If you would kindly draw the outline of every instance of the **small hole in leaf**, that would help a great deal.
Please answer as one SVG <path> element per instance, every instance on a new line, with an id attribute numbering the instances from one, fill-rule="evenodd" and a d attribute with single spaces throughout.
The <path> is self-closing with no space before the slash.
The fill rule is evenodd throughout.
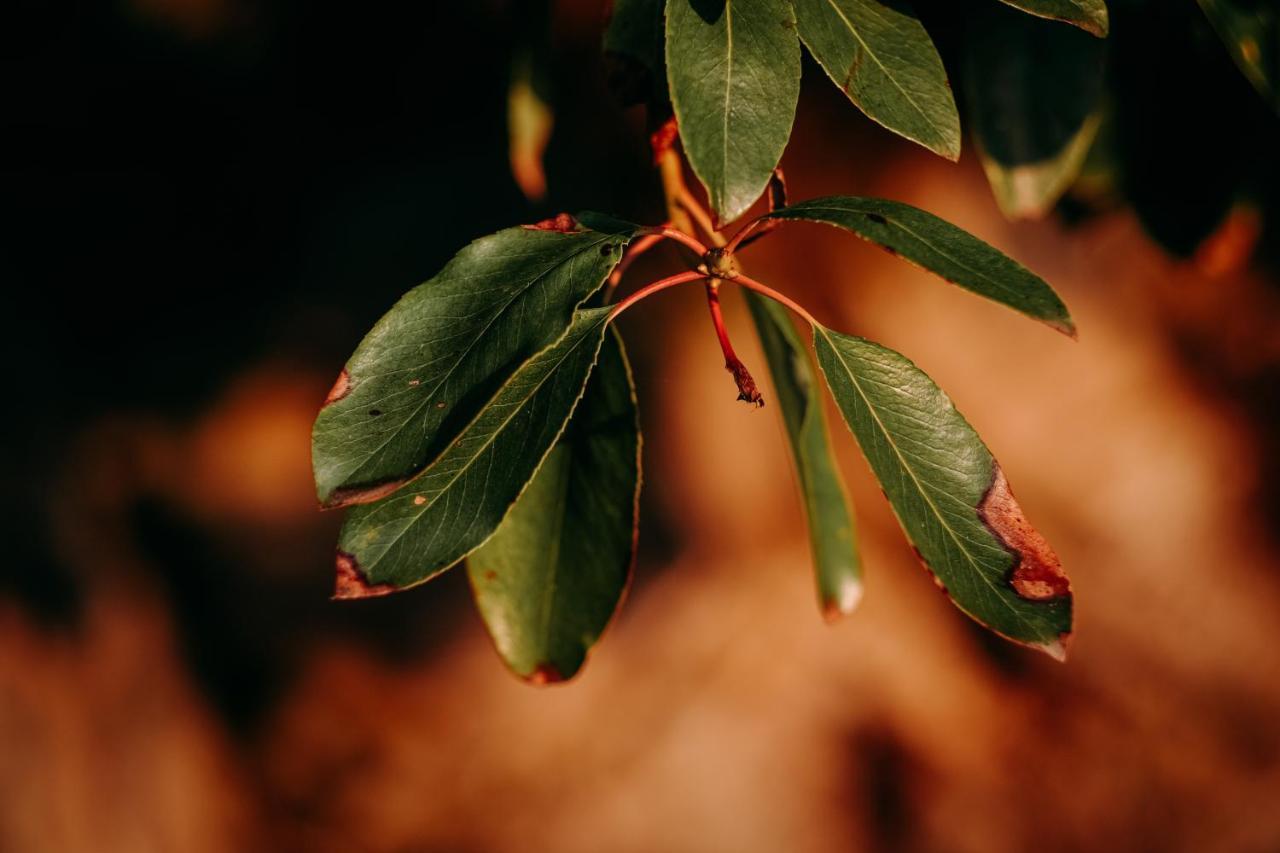
<path id="1" fill-rule="evenodd" d="M 369 416 L 374 417 L 378 417 L 382 415 L 382 411 L 378 409 L 370 409 L 369 412 Z"/>
<path id="2" fill-rule="evenodd" d="M 883 225 L 887 224 L 887 219 L 881 215 L 873 213 L 868 213 L 870 214 L 866 214 L 867 218 L 874 222 L 878 224 Z"/>

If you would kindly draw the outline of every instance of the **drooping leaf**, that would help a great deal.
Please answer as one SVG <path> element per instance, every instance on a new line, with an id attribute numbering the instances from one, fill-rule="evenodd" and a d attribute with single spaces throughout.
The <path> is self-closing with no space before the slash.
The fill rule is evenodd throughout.
<path id="1" fill-rule="evenodd" d="M 517 675 L 543 684 L 573 677 L 612 616 L 629 580 L 634 557 L 640 477 L 640 441 L 634 392 L 620 339 L 616 333 L 607 336 L 597 365 L 569 425 L 492 538 L 468 558 L 467 567 L 475 600 L 500 656 Z"/>
<path id="2" fill-rule="evenodd" d="M 1109 29 L 1109 18 L 1105 0 L 1000 0 L 1008 5 L 1040 17 L 1067 22 L 1099 37 L 1105 37 Z"/>
<path id="3" fill-rule="evenodd" d="M 1048 22 L 993 4 L 972 18 L 964 45 L 970 123 L 983 165 L 1002 211 L 1010 218 L 1037 218 L 1047 214 L 1079 173 L 1100 123 L 1099 97 L 1102 87 L 1106 43 L 1077 29 Z"/>
<path id="4" fill-rule="evenodd" d="M 390 492 L 429 464 L 476 414 L 493 393 L 524 361 L 562 336 L 576 307 L 596 291 L 617 263 L 636 226 L 584 214 L 583 225 L 564 215 L 539 227 L 515 227 L 478 240 L 464 249 L 435 277 L 410 291 L 375 325 L 353 354 L 313 427 L 313 466 L 320 502 L 328 507 L 367 502 Z"/>
<path id="5" fill-rule="evenodd" d="M 707 189 L 712 208 L 723 223 L 736 219 L 760 196 L 780 158 L 790 135 L 798 97 L 801 68 L 794 13 L 789 0 L 667 0 L 666 29 L 666 59 L 670 92 L 685 152 L 693 169 Z"/>
<path id="6" fill-rule="evenodd" d="M 1199 4 L 1219 35 L 1236 64 L 1257 90 L 1271 106 L 1280 112 L 1280 10 L 1275 4 L 1258 0 L 1198 0 Z"/>
<path id="7" fill-rule="evenodd" d="M 961 144 L 959 117 L 943 64 L 929 36 L 909 6 L 900 0 L 794 0 L 798 29 L 802 41 L 838 87 L 869 117 L 891 130 L 952 160 L 959 159 Z"/>
<path id="8" fill-rule="evenodd" d="M 908 538 L 959 609 L 1002 636 L 1040 649 L 1061 660 L 1072 629 L 1072 596 L 1069 582 L 1050 546 L 1026 520 L 1000 468 L 974 430 L 930 378 L 900 354 L 872 342 L 814 326 L 814 341 L 819 364 L 845 419 L 868 460 Z"/>
<path id="9" fill-rule="evenodd" d="M 767 360 L 774 385 L 774 394 L 786 428 L 807 518 L 820 607 L 829 620 L 853 612 L 862 596 L 861 566 L 849 498 L 832 452 L 820 391 L 808 353 L 786 311 L 779 304 L 748 290 L 745 295 Z"/>
<path id="10" fill-rule="evenodd" d="M 337 598 L 355 598 L 392 592 L 426 581 L 455 564 L 490 537 L 558 438 L 583 389 L 600 348 L 610 308 L 579 309 L 564 337 L 526 362 L 485 403 L 474 418 L 423 473 L 391 495 L 373 504 L 354 507 L 348 515 L 339 538 Z"/>
<path id="11" fill-rule="evenodd" d="M 800 202 L 766 215 L 773 219 L 814 221 L 846 229 L 964 288 L 1006 305 L 1073 337 L 1076 329 L 1064 304 L 1045 281 L 993 247 L 939 218 L 915 207 L 890 200 L 844 196 L 833 196 Z"/>

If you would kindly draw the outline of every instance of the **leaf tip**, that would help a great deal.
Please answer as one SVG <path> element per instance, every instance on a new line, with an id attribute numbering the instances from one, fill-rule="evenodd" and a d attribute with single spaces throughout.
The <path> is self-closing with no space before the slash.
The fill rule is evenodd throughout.
<path id="1" fill-rule="evenodd" d="M 524 677 L 525 681 L 531 685 L 541 687 L 564 682 L 567 680 L 556 667 L 548 663 L 541 663 L 535 667 L 533 671 Z"/>
<path id="2" fill-rule="evenodd" d="M 335 586 L 332 600 L 350 600 L 382 596 L 397 591 L 390 583 L 370 584 L 365 576 L 354 555 L 339 550 L 336 557 L 336 571 Z"/>
<path id="3" fill-rule="evenodd" d="M 857 578 L 845 577 L 841 582 L 836 595 L 825 600 L 823 608 L 823 618 L 829 624 L 833 624 L 856 610 L 863 596 L 863 584 Z"/>
<path id="4" fill-rule="evenodd" d="M 1068 656 L 1068 643 L 1071 636 L 1065 634 L 1057 639 L 1043 643 L 1034 643 L 1030 644 L 1031 647 L 1043 652 L 1056 661 L 1060 663 L 1066 663 Z"/>

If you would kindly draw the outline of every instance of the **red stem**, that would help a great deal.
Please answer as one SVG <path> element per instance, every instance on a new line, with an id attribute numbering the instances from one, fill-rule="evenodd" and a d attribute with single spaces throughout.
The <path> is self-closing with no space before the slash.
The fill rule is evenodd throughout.
<path id="1" fill-rule="evenodd" d="M 763 398 L 753 378 L 743 362 L 736 356 L 722 314 L 718 293 L 718 280 L 712 279 L 707 282 L 706 291 L 708 306 L 725 360 L 725 368 L 732 374 L 739 391 L 739 399 L 758 406 L 764 406 Z"/>
<path id="2" fill-rule="evenodd" d="M 654 235 L 681 243 L 701 257 L 707 254 L 708 248 L 702 242 L 680 230 L 666 226 L 661 226 L 642 230 L 641 234 Z"/>
<path id="3" fill-rule="evenodd" d="M 612 321 L 634 304 L 655 293 L 681 284 L 709 278 L 709 274 L 694 270 L 690 270 L 651 283 L 634 292 L 616 304 L 606 320 Z"/>

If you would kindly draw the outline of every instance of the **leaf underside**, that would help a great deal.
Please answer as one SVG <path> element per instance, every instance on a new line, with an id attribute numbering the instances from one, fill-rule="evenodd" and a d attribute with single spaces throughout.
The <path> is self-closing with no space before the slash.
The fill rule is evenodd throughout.
<path id="1" fill-rule="evenodd" d="M 1109 30 L 1109 18 L 1105 0 L 1000 0 L 1006 4 L 1036 16 L 1072 24 L 1098 37 L 1105 37 Z"/>
<path id="2" fill-rule="evenodd" d="M 999 467 L 980 438 L 931 379 L 900 354 L 872 342 L 814 326 L 814 342 L 819 364 L 839 407 L 918 555 L 961 610 L 1002 636 L 1040 649 L 1061 660 L 1072 629 L 1072 596 L 1069 582 L 1050 546 L 1025 520 Z"/>
<path id="3" fill-rule="evenodd" d="M 829 620 L 855 610 L 862 596 L 861 567 L 849 497 L 833 455 L 821 396 L 809 355 L 784 307 L 752 291 L 744 292 L 771 373 L 776 401 L 784 422 L 807 519 L 820 608 Z"/>
<path id="4" fill-rule="evenodd" d="M 691 167 L 707 189 L 710 204 L 722 223 L 737 219 L 763 192 L 789 139 L 798 96 L 801 70 L 800 51 L 793 9 L 789 0 L 667 0 L 666 29 L 666 59 L 671 99 L 678 122 L 682 143 Z"/>
<path id="5" fill-rule="evenodd" d="M 845 229 L 959 286 L 1003 304 L 1073 337 L 1076 329 L 1064 304 L 1045 281 L 993 247 L 940 218 L 912 206 L 889 200 L 846 196 L 833 196 L 800 202 L 766 215 L 772 219 L 813 221 Z"/>
<path id="6" fill-rule="evenodd" d="M 418 477 L 381 501 L 351 509 L 340 534 L 337 597 L 352 598 L 387 593 L 424 582 L 455 564 L 490 537 L 558 438 L 582 392 L 602 342 L 610 308 L 579 309 L 564 337 L 528 361 L 507 380 L 441 455 Z"/>
<path id="7" fill-rule="evenodd" d="M 984 168 L 1002 211 L 1011 218 L 1038 218 L 1048 213 L 1078 175 L 1100 124 L 1100 107 L 1106 43 L 1077 29 L 1042 20 L 993 4 L 972 20 L 964 46 L 969 119 Z"/>
<path id="8" fill-rule="evenodd" d="M 368 502 L 392 491 L 434 461 L 517 367 L 565 333 L 575 309 L 596 291 L 618 262 L 636 227 L 597 217 L 591 229 L 564 216 L 565 230 L 513 228 L 479 239 L 458 253 L 437 276 L 407 293 L 372 329 L 353 354 L 313 427 L 313 463 L 318 495 L 323 506 Z"/>
<path id="9" fill-rule="evenodd" d="M 799 37 L 833 82 L 868 116 L 890 130 L 916 142 L 949 159 L 958 160 L 961 148 L 960 122 L 943 63 L 927 32 L 907 4 L 880 0 L 794 0 Z"/>
<path id="10" fill-rule="evenodd" d="M 475 601 L 499 654 L 517 676 L 544 683 L 572 678 L 613 615 L 627 585 L 634 559 L 640 476 L 640 440 L 634 391 L 620 340 L 615 333 L 607 336 L 597 365 L 569 425 L 492 538 L 466 560 Z"/>

